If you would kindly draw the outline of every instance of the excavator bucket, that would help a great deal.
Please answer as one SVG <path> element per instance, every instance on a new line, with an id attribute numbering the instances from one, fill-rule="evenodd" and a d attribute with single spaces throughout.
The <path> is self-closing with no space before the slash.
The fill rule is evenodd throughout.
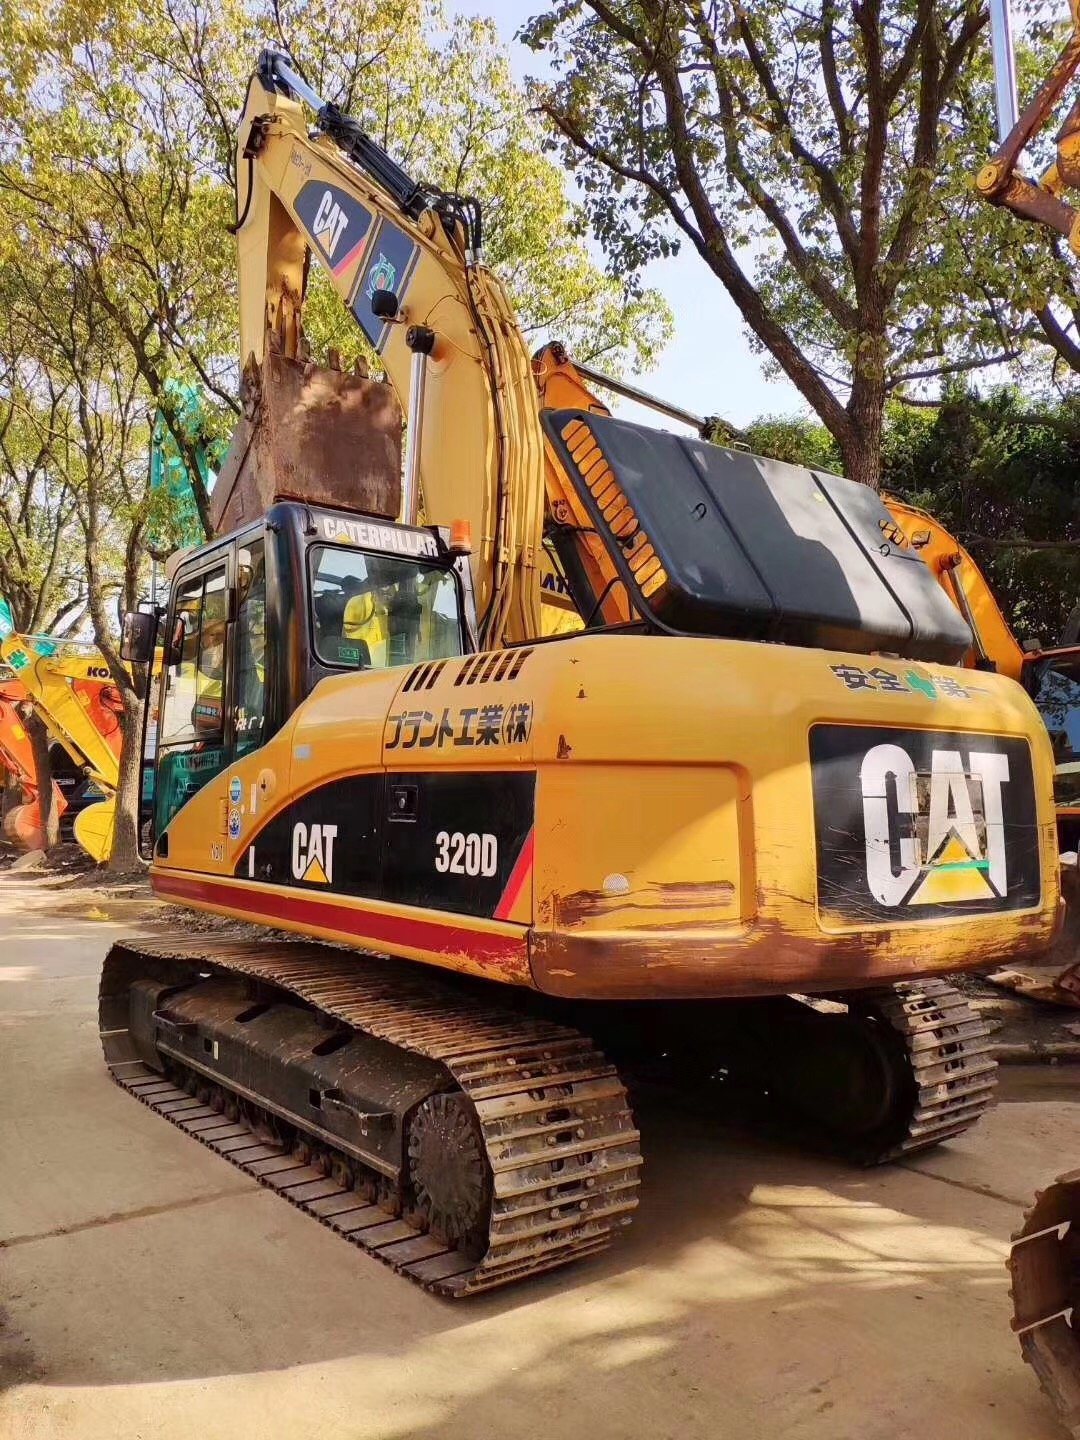
<path id="1" fill-rule="evenodd" d="M 297 361 L 271 351 L 263 367 L 249 363 L 243 381 L 244 411 L 231 442 L 211 497 L 211 519 L 216 533 L 222 534 L 260 517 L 276 499 L 293 499 L 346 508 L 389 519 L 396 518 L 400 508 L 402 415 L 392 388 L 361 375 Z"/>
<path id="2" fill-rule="evenodd" d="M 1020 1231 L 1014 1237 L 1009 1263 L 1014 1307 L 1013 1329 L 1017 1332 L 1024 1358 L 1031 1364 L 1045 1392 L 1056 1405 L 1071 1436 L 1080 1437 L 1080 1289 L 1080 1170 L 1061 1175 L 1037 1196 Z"/>
<path id="3" fill-rule="evenodd" d="M 111 856 L 115 826 L 116 798 L 115 793 L 82 810 L 74 819 L 73 830 L 77 844 L 98 864 L 103 864 Z"/>

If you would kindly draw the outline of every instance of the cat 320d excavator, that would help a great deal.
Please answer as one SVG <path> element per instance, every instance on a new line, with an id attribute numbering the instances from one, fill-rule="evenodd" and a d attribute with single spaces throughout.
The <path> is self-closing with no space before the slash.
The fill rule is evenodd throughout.
<path id="1" fill-rule="evenodd" d="M 285 55 L 265 51 L 251 81 L 237 141 L 243 419 L 218 487 L 242 497 L 245 468 L 269 509 L 232 507 L 236 528 L 179 559 L 171 577 L 158 722 L 152 885 L 163 899 L 301 935 L 296 942 L 177 937 L 116 944 L 103 970 L 99 1017 L 108 1067 L 130 1093 L 378 1258 L 441 1295 L 466 1296 L 601 1250 L 635 1208 L 641 1157 L 623 1076 L 641 1065 L 704 1089 L 719 1072 L 751 1076 L 836 1148 L 867 1164 L 906 1154 L 961 1133 L 989 1104 L 995 1075 L 984 1024 L 940 975 L 1041 950 L 1059 922 L 1050 743 L 1029 697 L 1010 679 L 957 666 L 972 641 L 966 624 L 868 488 L 616 419 L 592 404 L 573 365 L 551 349 L 531 364 L 503 286 L 481 261 L 481 217 L 476 202 L 414 181 L 350 119 L 315 94 Z M 314 255 L 373 346 L 409 415 L 404 466 L 327 436 L 370 402 L 366 381 L 306 365 L 301 319 L 308 258 Z M 552 565 L 585 628 L 546 636 L 540 601 Z M 125 617 L 125 656 L 145 661 L 158 627 L 149 614 Z"/>

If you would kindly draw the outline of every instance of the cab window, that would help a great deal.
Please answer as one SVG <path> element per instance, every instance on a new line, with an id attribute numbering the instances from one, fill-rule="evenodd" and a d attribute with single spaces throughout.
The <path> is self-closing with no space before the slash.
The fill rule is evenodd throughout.
<path id="1" fill-rule="evenodd" d="M 235 720 L 235 755 L 239 757 L 259 747 L 263 740 L 266 675 L 265 661 L 266 639 L 265 631 L 266 585 L 264 543 L 261 538 L 239 547 L 237 561 L 238 600 L 236 636 Z"/>
<path id="2" fill-rule="evenodd" d="M 165 746 L 221 737 L 224 720 L 224 673 L 227 617 L 226 570 L 223 566 L 183 580 L 177 593 L 173 617 L 183 620 L 184 629 L 181 656 L 167 671 L 165 696 L 158 743 Z"/>
<path id="3" fill-rule="evenodd" d="M 443 568 L 394 557 L 329 546 L 314 546 L 310 557 L 315 650 L 319 660 L 328 665 L 355 669 L 382 668 L 459 655 L 463 650 L 459 585 L 453 573 Z"/>
<path id="4" fill-rule="evenodd" d="M 1055 760 L 1055 794 L 1058 804 L 1080 805 L 1080 657 L 1072 656 L 1038 663 L 1037 674 L 1038 680 L 1034 698 L 1050 736 Z"/>
<path id="5" fill-rule="evenodd" d="M 157 739 L 157 759 L 154 789 L 154 834 L 160 837 L 178 810 L 222 770 L 228 758 L 225 743 L 225 674 L 228 621 L 227 567 L 223 561 L 219 566 L 177 580 L 168 631 L 170 638 L 177 619 L 184 621 L 181 651 L 164 672 L 164 693 Z"/>

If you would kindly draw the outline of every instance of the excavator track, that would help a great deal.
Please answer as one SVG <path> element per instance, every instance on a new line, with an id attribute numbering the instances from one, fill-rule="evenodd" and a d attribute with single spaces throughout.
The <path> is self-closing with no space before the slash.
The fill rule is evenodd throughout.
<path id="1" fill-rule="evenodd" d="M 1070 1434 L 1080 1438 L 1080 1334 L 1077 1329 L 1080 1306 L 1080 1169 L 1060 1176 L 1037 1195 L 1014 1237 L 1008 1262 L 1014 1311 L 1012 1326 L 1018 1337 L 1024 1359 L 1031 1364 L 1044 1391 L 1057 1408 Z"/>
<path id="2" fill-rule="evenodd" d="M 890 988 L 848 998 L 854 1009 L 874 1016 L 900 1039 L 910 1066 L 913 1089 L 903 1134 L 896 1142 L 869 1158 L 869 1163 L 887 1163 L 930 1148 L 969 1129 L 993 1103 L 997 1082 L 997 1062 L 992 1058 L 989 1026 L 958 990 L 945 981 L 930 979 L 898 983 Z"/>
<path id="3" fill-rule="evenodd" d="M 439 1296 L 461 1298 L 552 1270 L 605 1249 L 636 1208 L 641 1159 L 634 1120 L 616 1070 L 583 1034 L 564 1026 L 522 1015 L 420 972 L 419 967 L 308 944 L 243 942 L 169 942 L 115 945 L 106 959 L 101 985 L 101 1030 L 106 1059 L 115 1081 L 144 1104 L 356 1245 Z M 315 1126 L 311 1135 L 287 1126 L 253 1094 L 204 1065 L 159 1053 L 158 1060 L 174 1079 L 146 1063 L 146 1049 L 124 1017 L 133 983 L 153 967 L 165 967 L 178 992 L 200 977 L 241 977 L 332 1022 L 444 1067 L 447 1084 L 431 1096 L 424 1127 L 410 1137 L 410 1155 L 448 1154 L 456 1144 L 464 1151 L 459 1184 L 486 1174 L 487 1225 L 482 1244 L 460 1247 L 393 1192 L 384 1174 L 358 1166 L 355 1156 L 337 1152 Z"/>
<path id="4" fill-rule="evenodd" d="M 988 1026 L 960 992 L 946 982 L 931 978 L 815 999 L 811 997 L 787 1000 L 743 1028 L 761 1059 L 757 1062 L 760 1084 L 795 1121 L 808 1143 L 865 1166 L 894 1162 L 959 1135 L 972 1126 L 994 1101 L 997 1065 L 991 1054 Z"/>

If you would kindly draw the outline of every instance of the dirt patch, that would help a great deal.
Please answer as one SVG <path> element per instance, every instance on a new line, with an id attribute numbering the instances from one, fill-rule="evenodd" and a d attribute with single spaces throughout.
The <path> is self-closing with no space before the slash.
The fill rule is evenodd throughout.
<path id="1" fill-rule="evenodd" d="M 992 1042 L 996 1058 L 1005 1063 L 1023 1063 L 1038 1062 L 1059 1063 L 1080 1062 L 1080 1036 L 1074 1028 L 1080 1021 L 1080 1011 L 1023 996 L 994 986 L 978 975 L 962 974 L 948 977 L 990 1025 Z"/>

